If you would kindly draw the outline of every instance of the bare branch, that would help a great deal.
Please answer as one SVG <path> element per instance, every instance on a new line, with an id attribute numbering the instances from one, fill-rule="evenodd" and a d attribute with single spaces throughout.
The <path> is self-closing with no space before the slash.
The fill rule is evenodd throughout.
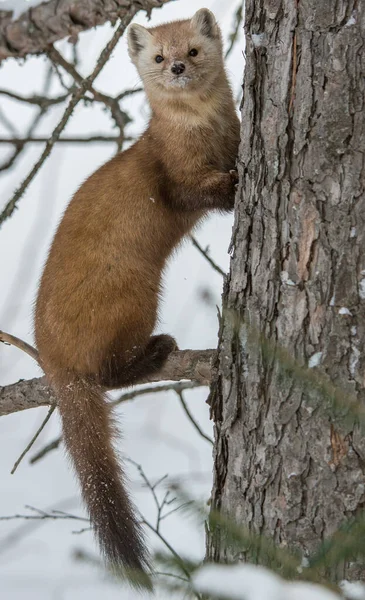
<path id="1" fill-rule="evenodd" d="M 144 88 L 142 87 L 134 87 L 136 88 L 129 89 L 122 92 L 114 99 L 119 100 L 123 99 L 128 96 L 133 95 L 137 93 L 140 93 L 144 91 Z"/>
<path id="2" fill-rule="evenodd" d="M 90 86 L 89 90 L 93 95 L 95 101 L 101 102 L 110 109 L 110 111 L 116 125 L 120 131 L 120 136 L 119 146 L 122 147 L 123 141 L 123 136 L 124 128 L 130 119 L 126 113 L 120 108 L 118 99 L 112 97 L 97 90 L 92 86 Z M 60 66 L 73 78 L 75 82 L 81 85 L 83 80 L 82 76 L 79 74 L 74 65 L 70 63 L 59 53 L 57 49 L 53 47 L 48 53 L 49 58 L 55 63 Z"/>
<path id="3" fill-rule="evenodd" d="M 138 387 L 138 388 L 123 394 L 111 403 L 115 406 L 128 401 L 133 400 L 141 396 L 153 393 L 158 393 L 168 391 L 174 391 L 179 394 L 186 390 L 202 387 L 201 383 L 194 381 L 180 381 L 164 385 L 150 386 L 143 388 Z M 39 450 L 30 460 L 30 464 L 37 462 L 52 451 L 58 448 L 62 440 L 62 436 L 59 436 Z"/>
<path id="4" fill-rule="evenodd" d="M 75 515 L 58 510 L 52 510 L 51 512 L 47 512 L 28 505 L 25 508 L 37 514 L 17 514 L 6 516 L 0 516 L 0 521 L 19 520 L 17 519 L 28 520 L 75 520 L 85 522 L 89 522 L 89 519 L 87 518 Z"/>
<path id="5" fill-rule="evenodd" d="M 115 24 L 119 16 L 123 19 L 132 13 L 134 14 L 140 10 L 146 10 L 149 14 L 152 8 L 160 7 L 170 0 L 113 0 L 113 2 L 96 0 L 62 0 L 51 0 L 30 9 L 22 14 L 17 20 L 13 21 L 11 11 L 0 11 L 0 62 L 8 57 L 21 58 L 29 54 L 38 54 L 46 51 L 52 43 L 68 36 L 73 43 L 77 38 L 78 33 L 108 22 Z"/>
<path id="6" fill-rule="evenodd" d="M 0 225 L 13 214 L 19 200 L 49 155 L 53 147 L 66 125 L 74 109 L 85 93 L 92 85 L 104 66 L 123 33 L 137 11 L 137 7 L 133 6 L 126 12 L 113 36 L 102 51 L 92 74 L 82 81 L 79 88 L 72 94 L 67 109 L 50 137 L 42 154 L 20 186 L 6 205 L 0 216 Z"/>
<path id="7" fill-rule="evenodd" d="M 19 382 L 6 386 L 0 387 L 0 416 L 5 415 L 24 410 L 41 406 L 47 406 L 56 402 L 56 398 L 52 390 L 48 385 L 45 377 L 28 380 L 20 380 Z"/>
<path id="8" fill-rule="evenodd" d="M 11 167 L 23 151 L 26 145 L 20 142 L 15 146 L 14 151 L 10 158 L 4 163 L 0 167 L 0 171 L 3 171 Z M 49 105 L 39 106 L 40 110 L 29 127 L 25 135 L 25 138 L 31 137 L 37 126 L 49 108 Z M 52 75 L 52 69 L 49 69 L 46 75 L 42 96 L 46 98 L 48 94 L 51 85 Z M 5 115 L 1 115 L 3 124 L 4 122 L 4 116 L 6 121 Z M 16 136 L 17 132 L 13 130 L 13 135 Z M 68 90 L 69 94 L 73 90 Z"/>
<path id="9" fill-rule="evenodd" d="M 182 558 L 162 534 L 160 530 L 160 526 L 165 507 L 168 506 L 175 501 L 175 498 L 170 499 L 170 489 L 166 492 L 161 502 L 156 493 L 156 488 L 166 479 L 167 475 L 164 476 L 153 485 L 152 484 L 144 471 L 142 465 L 137 463 L 128 457 L 125 457 L 127 461 L 135 466 L 147 488 L 151 491 L 156 507 L 157 512 L 156 521 L 156 525 L 154 526 L 141 515 L 141 523 L 145 524 L 148 528 L 156 534 L 175 559 L 176 563 L 189 580 L 190 578 L 190 574 Z M 200 597 L 195 594 L 196 597 Z"/>
<path id="10" fill-rule="evenodd" d="M 149 383 L 161 381 L 175 381 L 179 382 L 184 379 L 196 382 L 196 386 L 209 385 L 211 374 L 212 363 L 216 352 L 215 350 L 183 350 L 172 353 L 161 371 L 147 378 L 139 383 Z M 0 416 L 24 410 L 35 407 L 46 406 L 57 402 L 54 393 L 48 385 L 45 377 L 40 377 L 25 381 L 21 381 L 0 388 Z M 133 391 L 128 394 L 134 394 Z"/>

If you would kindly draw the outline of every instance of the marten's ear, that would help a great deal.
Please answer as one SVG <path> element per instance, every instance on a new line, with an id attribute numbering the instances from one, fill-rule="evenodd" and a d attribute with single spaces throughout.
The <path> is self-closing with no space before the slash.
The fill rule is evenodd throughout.
<path id="1" fill-rule="evenodd" d="M 137 57 L 139 53 L 146 45 L 151 34 L 146 28 L 140 25 L 136 24 L 131 24 L 128 29 L 128 45 L 129 53 L 132 59 Z"/>
<path id="2" fill-rule="evenodd" d="M 207 37 L 214 38 L 220 37 L 220 30 L 214 15 L 210 10 L 204 8 L 197 11 L 193 17 L 191 21 L 193 27 L 197 29 L 201 34 Z"/>

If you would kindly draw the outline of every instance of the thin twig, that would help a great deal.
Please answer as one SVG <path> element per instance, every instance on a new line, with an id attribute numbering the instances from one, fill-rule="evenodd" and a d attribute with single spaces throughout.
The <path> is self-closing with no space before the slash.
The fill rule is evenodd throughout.
<path id="1" fill-rule="evenodd" d="M 0 107 L 0 121 L 9 132 L 10 133 L 15 136 L 17 135 L 17 131 L 15 126 L 14 125 L 6 115 Z"/>
<path id="2" fill-rule="evenodd" d="M 144 90 L 144 88 L 143 87 L 139 87 L 137 88 L 129 89 L 122 92 L 115 97 L 116 100 L 118 101 L 125 98 L 125 97 L 139 93 L 143 92 Z"/>
<path id="3" fill-rule="evenodd" d="M 92 527 L 90 526 L 91 527 L 86 527 L 79 530 L 74 530 L 73 529 L 72 534 L 77 535 L 79 535 L 89 531 L 92 531 Z"/>
<path id="4" fill-rule="evenodd" d="M 160 571 L 154 571 L 154 575 L 164 576 L 174 578 L 182 581 L 186 583 L 189 583 L 189 579 L 187 579 L 183 577 L 172 573 L 168 573 Z"/>
<path id="5" fill-rule="evenodd" d="M 0 547 L 0 555 L 6 552 L 15 544 L 34 531 L 41 526 L 47 519 L 30 519 L 23 523 L 18 527 L 14 529 L 6 536 L 2 536 Z M 52 505 L 46 509 L 48 512 L 52 512 L 56 506 L 63 506 L 68 507 L 70 503 L 74 504 L 75 500 L 73 496 L 72 498 L 68 498 L 61 502 L 58 501 L 56 505 Z"/>
<path id="6" fill-rule="evenodd" d="M 215 271 L 219 273 L 220 275 L 224 276 L 227 274 L 212 260 L 213 259 L 209 256 L 207 248 L 205 251 L 202 247 L 198 242 L 195 237 L 191 235 L 190 238 L 194 247 L 202 254 Z"/>
<path id="7" fill-rule="evenodd" d="M 174 509 L 163 515 L 163 511 L 166 506 L 170 506 L 176 499 L 175 497 L 170 499 L 171 490 L 166 491 L 161 502 L 159 500 L 155 489 L 167 478 L 167 475 L 161 478 L 154 484 L 151 483 L 144 470 L 141 464 L 134 461 L 128 457 L 125 457 L 125 460 L 134 465 L 138 471 L 147 488 L 151 491 L 156 507 L 157 513 L 156 526 L 154 527 L 142 518 L 141 519 L 142 523 L 144 523 L 157 534 L 177 559 L 179 562 L 183 562 L 182 560 L 163 537 L 160 531 L 160 525 L 162 520 L 178 510 L 182 505 Z M 188 571 L 184 573 L 189 577 Z"/>
<path id="8" fill-rule="evenodd" d="M 29 104 L 36 105 L 42 108 L 47 108 L 54 105 L 64 102 L 73 90 L 70 89 L 68 93 L 52 98 L 36 95 L 28 96 L 24 96 L 15 93 L 9 90 L 0 89 L 0 95 L 6 96 L 18 101 Z"/>
<path id="9" fill-rule="evenodd" d="M 42 448 L 37 454 L 33 455 L 29 461 L 30 465 L 35 463 L 41 459 L 50 452 L 58 448 L 60 444 L 62 441 L 62 436 L 59 436 L 59 437 L 55 439 Z"/>
<path id="10" fill-rule="evenodd" d="M 168 490 L 167 489 L 161 503 L 159 505 L 157 515 L 156 529 L 159 531 L 161 522 L 166 515 L 167 514 L 163 515 L 163 511 L 166 505 L 167 506 L 168 506 L 173 503 L 176 499 L 177 498 L 174 498 L 170 499 L 170 491 Z"/>
<path id="11" fill-rule="evenodd" d="M 0 521 L 5 521 L 21 519 L 24 520 L 48 520 L 46 519 L 55 520 L 76 520 L 85 522 L 89 522 L 89 519 L 68 513 L 63 513 L 65 512 L 55 510 L 49 513 L 28 505 L 24 507 L 37 513 L 36 515 L 18 514 L 7 516 L 0 516 Z"/>
<path id="12" fill-rule="evenodd" d="M 11 471 L 11 474 L 14 474 L 19 465 L 23 459 L 32 447 L 40 434 L 48 422 L 52 415 L 57 405 L 52 405 L 49 410 L 45 418 L 35 434 L 30 441 L 15 463 Z"/>
<path id="13" fill-rule="evenodd" d="M 160 520 L 164 520 L 176 512 L 188 506 L 190 506 L 192 505 L 194 501 L 192 500 L 190 501 L 184 502 L 178 506 L 166 513 L 162 516 Z M 176 500 L 176 498 L 173 499 Z"/>
<path id="14" fill-rule="evenodd" d="M 75 136 L 63 137 L 56 140 L 55 143 L 89 143 L 98 142 L 115 143 L 119 143 L 120 139 L 120 136 L 106 136 L 96 135 L 88 137 L 81 136 L 77 137 Z M 21 139 L 19 138 L 0 138 L 0 144 L 11 144 L 17 146 L 23 146 L 29 143 L 47 143 L 49 139 L 48 135 L 43 137 L 39 136 L 40 137 L 29 137 Z M 133 141 L 134 138 L 129 137 L 127 138 L 123 138 L 123 141 Z"/>
<path id="15" fill-rule="evenodd" d="M 160 521 L 159 516 L 161 511 L 161 507 L 156 492 L 156 488 L 160 483 L 163 479 L 167 477 L 167 475 L 154 485 L 152 485 L 144 471 L 142 465 L 136 462 L 129 457 L 125 457 L 125 460 L 131 464 L 137 469 L 139 474 L 146 485 L 147 488 L 151 491 L 156 507 L 158 516 L 157 519 L 156 531 L 159 531 L 159 523 Z"/>
<path id="16" fill-rule="evenodd" d="M 208 441 L 209 443 L 213 445 L 213 440 L 207 435 L 203 432 L 199 425 L 194 418 L 189 409 L 183 397 L 183 395 L 182 391 L 176 391 L 176 393 L 179 398 L 184 411 L 190 421 L 201 437 Z"/>
<path id="17" fill-rule="evenodd" d="M 236 11 L 234 17 L 234 27 L 232 32 L 229 37 L 229 46 L 225 54 L 225 59 L 227 59 L 233 49 L 235 43 L 236 43 L 239 33 L 240 28 L 243 21 L 243 14 L 244 4 L 242 0 Z"/>
<path id="18" fill-rule="evenodd" d="M 0 165 L 0 172 L 3 171 L 10 169 L 24 148 L 24 147 L 23 143 L 22 145 L 16 146 L 13 153 L 5 162 Z"/>
<path id="19" fill-rule="evenodd" d="M 180 568 L 188 578 L 190 581 L 190 575 L 189 571 L 185 567 L 184 561 L 174 548 L 173 548 L 162 534 L 150 523 L 146 520 L 142 518 L 142 524 L 146 525 L 151 531 L 153 531 L 175 558 Z"/>
<path id="20" fill-rule="evenodd" d="M 140 396 L 155 393 L 171 391 L 175 391 L 177 393 L 190 389 L 194 389 L 198 387 L 202 387 L 202 383 L 195 381 L 180 381 L 167 384 L 147 387 L 134 390 L 124 393 L 117 399 L 111 403 L 115 406 L 133 399 Z"/>
<path id="21" fill-rule="evenodd" d="M 132 6 L 121 20 L 119 25 L 113 36 L 101 53 L 94 70 L 91 75 L 84 79 L 77 90 L 72 95 L 66 110 L 63 116 L 51 135 L 42 154 L 20 186 L 9 201 L 0 215 L 0 225 L 13 214 L 19 200 L 49 155 L 53 147 L 66 125 L 74 109 L 85 93 L 91 86 L 101 71 L 128 25 L 137 11 L 137 6 Z"/>

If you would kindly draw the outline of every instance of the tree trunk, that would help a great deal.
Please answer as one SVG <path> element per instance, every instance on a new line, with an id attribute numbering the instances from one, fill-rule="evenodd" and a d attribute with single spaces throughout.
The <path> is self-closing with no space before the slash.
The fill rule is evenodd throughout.
<path id="1" fill-rule="evenodd" d="M 230 273 L 225 286 L 217 377 L 211 393 L 211 406 L 216 432 L 214 478 L 212 505 L 252 531 L 270 537 L 278 545 L 297 548 L 307 557 L 349 517 L 357 514 L 365 500 L 365 443 L 359 428 L 320 410 L 329 399 L 324 399 L 320 389 L 331 383 L 343 392 L 344 401 L 350 396 L 364 403 L 365 362 L 362 351 L 365 332 L 365 196 L 364 192 L 365 86 L 365 0 L 246 0 L 246 59 L 239 168 L 241 182 L 236 201 L 236 216 L 232 241 L 233 252 Z M 245 559 L 245 549 L 239 554 L 223 544 L 218 530 L 208 532 L 207 558 L 218 561 Z M 365 567 L 355 559 L 328 575 L 335 579 L 365 577 Z M 289 376 L 281 347 L 297 365 L 291 372 L 304 373 L 303 377 Z"/>

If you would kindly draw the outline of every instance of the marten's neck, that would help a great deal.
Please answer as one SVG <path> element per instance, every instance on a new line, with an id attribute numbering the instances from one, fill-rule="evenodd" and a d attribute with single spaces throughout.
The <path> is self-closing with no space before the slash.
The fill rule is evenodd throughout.
<path id="1" fill-rule="evenodd" d="M 164 121 L 173 127 L 177 127 L 181 126 L 189 128 L 204 127 L 211 125 L 216 121 L 221 121 L 225 114 L 235 111 L 232 96 L 226 74 L 223 70 L 217 74 L 216 79 L 209 88 L 195 91 L 184 91 L 183 89 L 173 93 L 161 93 L 155 89 L 151 90 L 146 90 L 152 113 L 151 118 L 151 123 L 155 120 L 160 123 Z"/>

